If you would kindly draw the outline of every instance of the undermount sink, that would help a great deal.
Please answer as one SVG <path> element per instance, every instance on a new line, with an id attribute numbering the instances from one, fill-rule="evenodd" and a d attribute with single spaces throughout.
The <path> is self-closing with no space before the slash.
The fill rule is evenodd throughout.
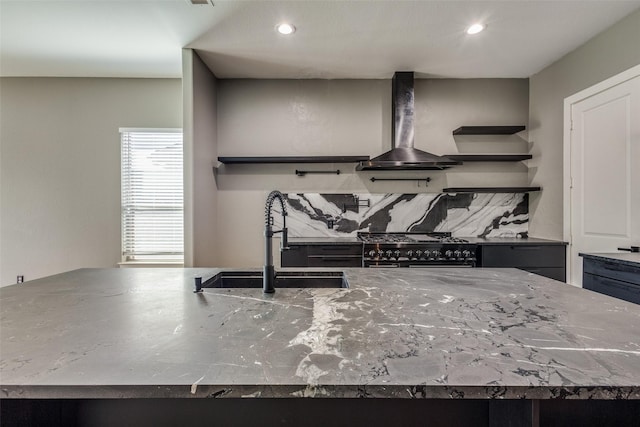
<path id="1" fill-rule="evenodd" d="M 277 272 L 275 282 L 275 288 L 349 288 L 348 282 L 343 272 L 339 271 L 321 272 Z M 263 276 L 262 272 L 256 271 L 224 271 L 215 275 L 202 284 L 202 288 L 262 288 L 263 284 Z"/>

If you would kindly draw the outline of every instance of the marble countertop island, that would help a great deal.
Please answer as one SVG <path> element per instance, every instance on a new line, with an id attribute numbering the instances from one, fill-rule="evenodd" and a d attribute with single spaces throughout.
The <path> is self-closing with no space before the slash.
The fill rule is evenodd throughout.
<path id="1" fill-rule="evenodd" d="M 205 289 L 203 293 L 193 293 L 194 277 L 215 275 L 220 269 L 83 269 L 0 289 L 1 318 L 0 387 L 3 399 L 21 398 L 346 397 L 477 399 L 640 399 L 640 306 L 514 269 L 435 268 L 431 269 L 345 269 L 350 289 L 277 289 L 274 295 L 264 295 L 261 289 Z"/>

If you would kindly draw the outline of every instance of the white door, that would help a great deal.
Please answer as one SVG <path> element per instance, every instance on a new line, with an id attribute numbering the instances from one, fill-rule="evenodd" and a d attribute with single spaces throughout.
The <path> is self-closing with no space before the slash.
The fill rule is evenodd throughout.
<path id="1" fill-rule="evenodd" d="M 605 88 L 601 85 L 589 94 L 570 103 L 570 161 L 569 194 L 570 210 L 569 283 L 582 287 L 582 258 L 577 255 L 581 252 L 617 252 L 617 248 L 640 244 L 640 75 L 639 69 L 635 76 L 620 82 L 612 81 L 610 87 Z"/>

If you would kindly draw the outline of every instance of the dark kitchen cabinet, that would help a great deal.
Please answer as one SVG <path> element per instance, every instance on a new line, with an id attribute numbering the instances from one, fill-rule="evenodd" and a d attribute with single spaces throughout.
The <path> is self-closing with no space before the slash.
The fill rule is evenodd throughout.
<path id="1" fill-rule="evenodd" d="M 480 245 L 478 251 L 479 266 L 484 267 L 517 268 L 557 280 L 564 282 L 566 281 L 566 248 L 564 244 L 547 244 L 543 245 L 535 244 L 506 244 L 502 245 Z"/>
<path id="2" fill-rule="evenodd" d="M 602 259 L 586 258 L 583 259 L 583 288 L 638 304 L 640 304 L 640 266 L 635 266 Z"/>
<path id="3" fill-rule="evenodd" d="M 363 247 L 361 243 L 354 243 L 352 244 L 333 244 L 321 245 L 299 244 L 289 244 L 290 249 L 281 252 L 281 267 L 362 267 L 362 253 Z"/>

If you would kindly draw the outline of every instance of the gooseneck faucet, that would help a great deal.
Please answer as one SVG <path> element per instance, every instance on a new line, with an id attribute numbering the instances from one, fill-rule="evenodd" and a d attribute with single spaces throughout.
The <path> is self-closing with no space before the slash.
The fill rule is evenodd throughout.
<path id="1" fill-rule="evenodd" d="M 277 233 L 282 233 L 281 244 L 281 251 L 289 249 L 288 247 L 286 221 L 287 212 L 283 194 L 279 191 L 273 190 L 267 197 L 265 207 L 265 229 L 264 233 L 265 239 L 265 261 L 263 273 L 263 293 L 275 293 L 274 285 L 276 276 L 275 269 L 273 265 L 272 244 L 272 236 Z M 273 228 L 272 206 L 275 199 L 279 199 L 282 208 L 283 228 L 274 232 Z"/>

